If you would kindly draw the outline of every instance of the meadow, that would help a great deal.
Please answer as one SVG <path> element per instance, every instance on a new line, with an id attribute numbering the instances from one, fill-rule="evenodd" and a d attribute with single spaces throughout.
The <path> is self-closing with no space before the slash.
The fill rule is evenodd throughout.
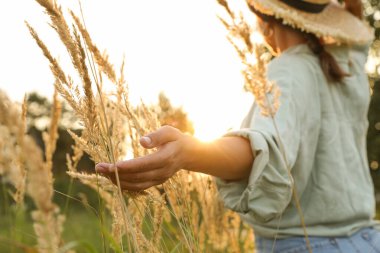
<path id="1" fill-rule="evenodd" d="M 26 22 L 30 35 L 48 61 L 51 72 L 55 78 L 55 92 L 47 109 L 48 124 L 41 132 L 40 143 L 31 135 L 32 109 L 27 96 L 22 104 L 11 101 L 4 91 L 0 92 L 0 253 L 37 252 L 42 253 L 91 252 L 254 252 L 254 239 L 252 229 L 243 223 L 237 214 L 225 208 L 218 196 L 217 187 L 212 177 L 182 170 L 165 183 L 141 192 L 122 191 L 119 181 L 118 169 L 115 170 L 116 185 L 109 179 L 95 173 L 94 164 L 101 162 L 115 163 L 123 159 L 145 155 L 152 151 L 143 149 L 139 143 L 139 138 L 165 124 L 171 124 L 191 134 L 191 125 L 180 110 L 173 109 L 168 101 L 161 97 L 161 104 L 157 107 L 143 103 L 132 105 L 129 99 L 129 92 L 125 77 L 124 62 L 119 66 L 114 65 L 93 40 L 87 29 L 82 14 L 70 11 L 64 12 L 59 4 L 52 0 L 35 0 L 41 7 L 41 15 L 47 15 L 51 26 L 66 50 L 72 66 L 71 70 L 63 69 L 56 55 L 38 34 L 38 30 Z M 218 0 L 226 15 L 221 18 L 221 25 L 225 26 L 230 41 L 241 59 L 246 90 L 254 95 L 267 117 L 273 117 L 279 107 L 278 100 L 280 93 L 275 84 L 266 82 L 265 69 L 270 57 L 266 49 L 252 41 L 252 29 L 243 16 L 233 12 L 227 1 Z M 58 142 L 64 131 L 70 137 L 72 142 L 60 163 L 55 162 L 61 146 Z M 77 129 L 64 128 L 62 122 L 68 109 Z M 299 206 L 298 197 L 294 195 L 294 202 Z M 298 211 L 302 220 L 302 210 Z M 84 157 L 88 161 L 83 165 Z"/>
<path id="2" fill-rule="evenodd" d="M 56 1 L 37 0 L 49 17 L 53 28 L 66 48 L 74 71 L 68 72 L 61 67 L 58 60 L 39 36 L 37 31 L 26 22 L 31 35 L 49 62 L 51 71 L 55 78 L 55 92 L 50 109 L 49 127 L 42 134 L 43 148 L 37 145 L 34 139 L 27 134 L 28 110 L 27 97 L 22 105 L 12 102 L 5 93 L 1 91 L 1 149 L 2 201 L 1 238 L 1 252 L 86 252 L 241 252 L 253 248 L 253 232 L 242 223 L 238 215 L 225 209 L 218 197 L 215 183 L 212 178 L 194 173 L 181 171 L 174 177 L 161 185 L 142 192 L 125 192 L 120 189 L 117 170 L 115 170 L 116 186 L 107 178 L 97 175 L 92 167 L 79 172 L 78 165 L 83 155 L 87 154 L 94 163 L 104 161 L 112 163 L 130 157 L 137 157 L 149 153 L 139 145 L 139 138 L 145 134 L 160 127 L 163 115 L 143 103 L 133 107 L 129 101 L 129 92 L 124 76 L 124 63 L 117 70 L 92 40 L 82 17 L 69 11 L 70 22 Z M 53 157 L 56 151 L 63 102 L 70 107 L 80 126 L 80 132 L 67 130 L 74 142 L 72 149 L 66 156 L 67 176 L 55 181 Z"/>

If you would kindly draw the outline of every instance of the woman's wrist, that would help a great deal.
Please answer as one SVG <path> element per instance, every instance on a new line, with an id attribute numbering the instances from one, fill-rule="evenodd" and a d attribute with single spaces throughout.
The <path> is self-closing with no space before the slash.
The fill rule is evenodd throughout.
<path id="1" fill-rule="evenodd" d="M 189 135 L 184 135 L 181 145 L 182 152 L 182 161 L 183 169 L 189 170 L 192 171 L 198 171 L 197 169 L 200 165 L 200 161 L 202 154 L 202 147 L 203 143 L 194 137 Z"/>
<path id="2" fill-rule="evenodd" d="M 207 174 L 227 180 L 240 180 L 248 177 L 250 173 L 254 157 L 251 149 L 250 142 L 246 139 L 239 137 L 223 137 L 212 142 L 208 143 L 202 142 L 191 136 L 187 136 L 182 139 L 181 148 L 181 168 L 192 171 Z"/>

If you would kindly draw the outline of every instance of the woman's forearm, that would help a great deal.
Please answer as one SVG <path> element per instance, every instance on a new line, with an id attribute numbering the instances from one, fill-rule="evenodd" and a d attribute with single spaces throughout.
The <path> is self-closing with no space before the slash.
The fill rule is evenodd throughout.
<path id="1" fill-rule="evenodd" d="M 225 180 L 240 180 L 248 178 L 254 160 L 254 156 L 250 144 L 249 140 L 239 137 L 224 137 L 210 143 L 204 143 L 194 139 L 188 141 L 192 142 L 192 144 L 188 144 L 192 148 L 188 151 L 189 155 L 186 162 L 188 169 L 194 171 L 203 173 L 218 177 Z"/>
<path id="2" fill-rule="evenodd" d="M 249 141 L 240 137 L 223 137 L 211 143 L 202 143 L 193 137 L 182 133 L 176 128 L 165 126 L 141 138 L 140 142 L 143 147 L 156 150 L 148 155 L 132 159 L 117 162 L 116 164 L 102 163 L 97 164 L 96 170 L 116 183 L 115 168 L 117 168 L 121 187 L 125 190 L 138 191 L 144 190 L 155 185 L 163 183 L 181 169 L 186 169 L 207 174 L 218 177 L 225 180 L 232 181 L 247 179 L 250 173 L 254 158 Z"/>

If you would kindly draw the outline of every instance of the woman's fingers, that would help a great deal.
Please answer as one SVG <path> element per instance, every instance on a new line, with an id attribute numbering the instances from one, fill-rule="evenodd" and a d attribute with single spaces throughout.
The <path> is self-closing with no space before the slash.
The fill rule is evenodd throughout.
<path id="1" fill-rule="evenodd" d="M 150 173 L 143 175 L 138 175 L 139 173 L 131 177 L 127 177 L 127 175 L 121 174 L 119 174 L 120 186 L 122 190 L 137 191 L 141 191 L 156 185 L 164 183 L 169 177 L 170 176 L 162 176 L 167 173 L 164 173 L 158 177 L 150 172 Z M 104 176 L 111 180 L 113 184 L 118 185 L 117 182 L 116 178 L 115 173 L 112 173 L 108 174 L 103 174 L 103 177 Z"/>
<path id="2" fill-rule="evenodd" d="M 161 167 L 164 165 L 165 161 L 160 152 L 155 152 L 157 153 L 150 154 L 143 157 L 128 160 L 120 161 L 115 164 L 119 171 L 119 173 L 131 173 L 142 172 L 156 169 Z M 95 168 L 97 172 L 105 174 L 110 173 L 114 173 L 115 167 L 114 165 L 106 163 L 98 163 Z"/>
<path id="3" fill-rule="evenodd" d="M 96 164 L 95 168 L 96 172 L 100 173 L 104 173 L 109 171 L 111 166 L 112 166 L 112 164 L 106 163 L 102 162 L 104 163 L 100 163 Z"/>
<path id="4" fill-rule="evenodd" d="M 169 126 L 165 126 L 141 138 L 140 142 L 144 147 L 149 148 L 159 147 L 159 149 L 155 152 L 142 157 L 118 162 L 114 165 L 106 163 L 100 163 L 96 165 L 96 171 L 109 178 L 115 185 L 116 183 L 115 170 L 117 167 L 121 188 L 125 190 L 139 191 L 164 182 L 169 178 L 174 175 L 176 171 L 183 167 L 183 155 L 180 155 L 183 147 L 181 141 L 186 135 L 182 134 L 179 130 Z"/>
<path id="5" fill-rule="evenodd" d="M 126 174 L 126 173 L 120 175 L 120 180 L 128 182 L 132 182 L 139 183 L 137 182 L 156 181 L 160 181 L 164 180 L 165 181 L 174 174 L 173 170 L 170 168 L 165 167 L 158 169 L 140 173 L 130 173 Z"/>
<path id="6" fill-rule="evenodd" d="M 176 140 L 180 137 L 182 133 L 177 129 L 173 127 L 169 126 L 164 126 L 153 132 L 149 134 L 148 134 L 140 139 L 140 144 L 145 148 L 152 148 L 159 147 L 169 142 L 175 141 Z"/>
<path id="7" fill-rule="evenodd" d="M 122 181 L 121 180 L 120 185 L 122 190 L 135 191 L 142 191 L 156 185 L 161 184 L 165 181 L 163 180 L 159 181 L 155 180 L 153 181 L 144 182 L 138 183 L 134 183 Z"/>
<path id="8" fill-rule="evenodd" d="M 122 181 L 134 183 L 138 183 L 150 181 L 159 181 L 163 180 L 165 181 L 174 174 L 173 170 L 171 168 L 163 167 L 165 168 L 161 168 L 144 172 L 132 173 L 119 173 L 119 177 L 120 181 Z M 111 173 L 105 175 L 113 179 L 114 180 L 115 176 L 115 172 Z"/>
<path id="9" fill-rule="evenodd" d="M 133 173 L 142 172 L 159 169 L 160 168 L 169 166 L 174 165 L 178 165 L 179 163 L 178 158 L 179 160 L 178 150 L 179 148 L 177 143 L 169 143 L 157 152 L 133 159 L 128 160 L 120 161 L 115 164 L 118 169 L 120 173 Z M 115 166 L 111 164 L 104 163 L 100 163 L 96 165 L 96 171 L 99 173 L 106 173 L 113 172 Z"/>
<path id="10" fill-rule="evenodd" d="M 143 157 L 122 161 L 117 162 L 116 165 L 120 172 L 125 173 L 131 173 L 142 172 L 156 169 L 161 167 L 164 165 L 165 161 L 160 152 L 155 152 L 157 153 L 150 154 Z"/>

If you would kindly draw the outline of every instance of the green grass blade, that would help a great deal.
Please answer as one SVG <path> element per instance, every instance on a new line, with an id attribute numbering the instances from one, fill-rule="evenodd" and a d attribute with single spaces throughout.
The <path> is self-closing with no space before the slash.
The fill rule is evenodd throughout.
<path id="1" fill-rule="evenodd" d="M 78 248 L 85 250 L 84 252 L 91 253 L 97 253 L 97 251 L 90 243 L 83 241 L 73 241 L 66 244 L 62 247 L 59 249 L 58 253 L 64 253 L 70 250 L 76 249 L 80 249 Z"/>

